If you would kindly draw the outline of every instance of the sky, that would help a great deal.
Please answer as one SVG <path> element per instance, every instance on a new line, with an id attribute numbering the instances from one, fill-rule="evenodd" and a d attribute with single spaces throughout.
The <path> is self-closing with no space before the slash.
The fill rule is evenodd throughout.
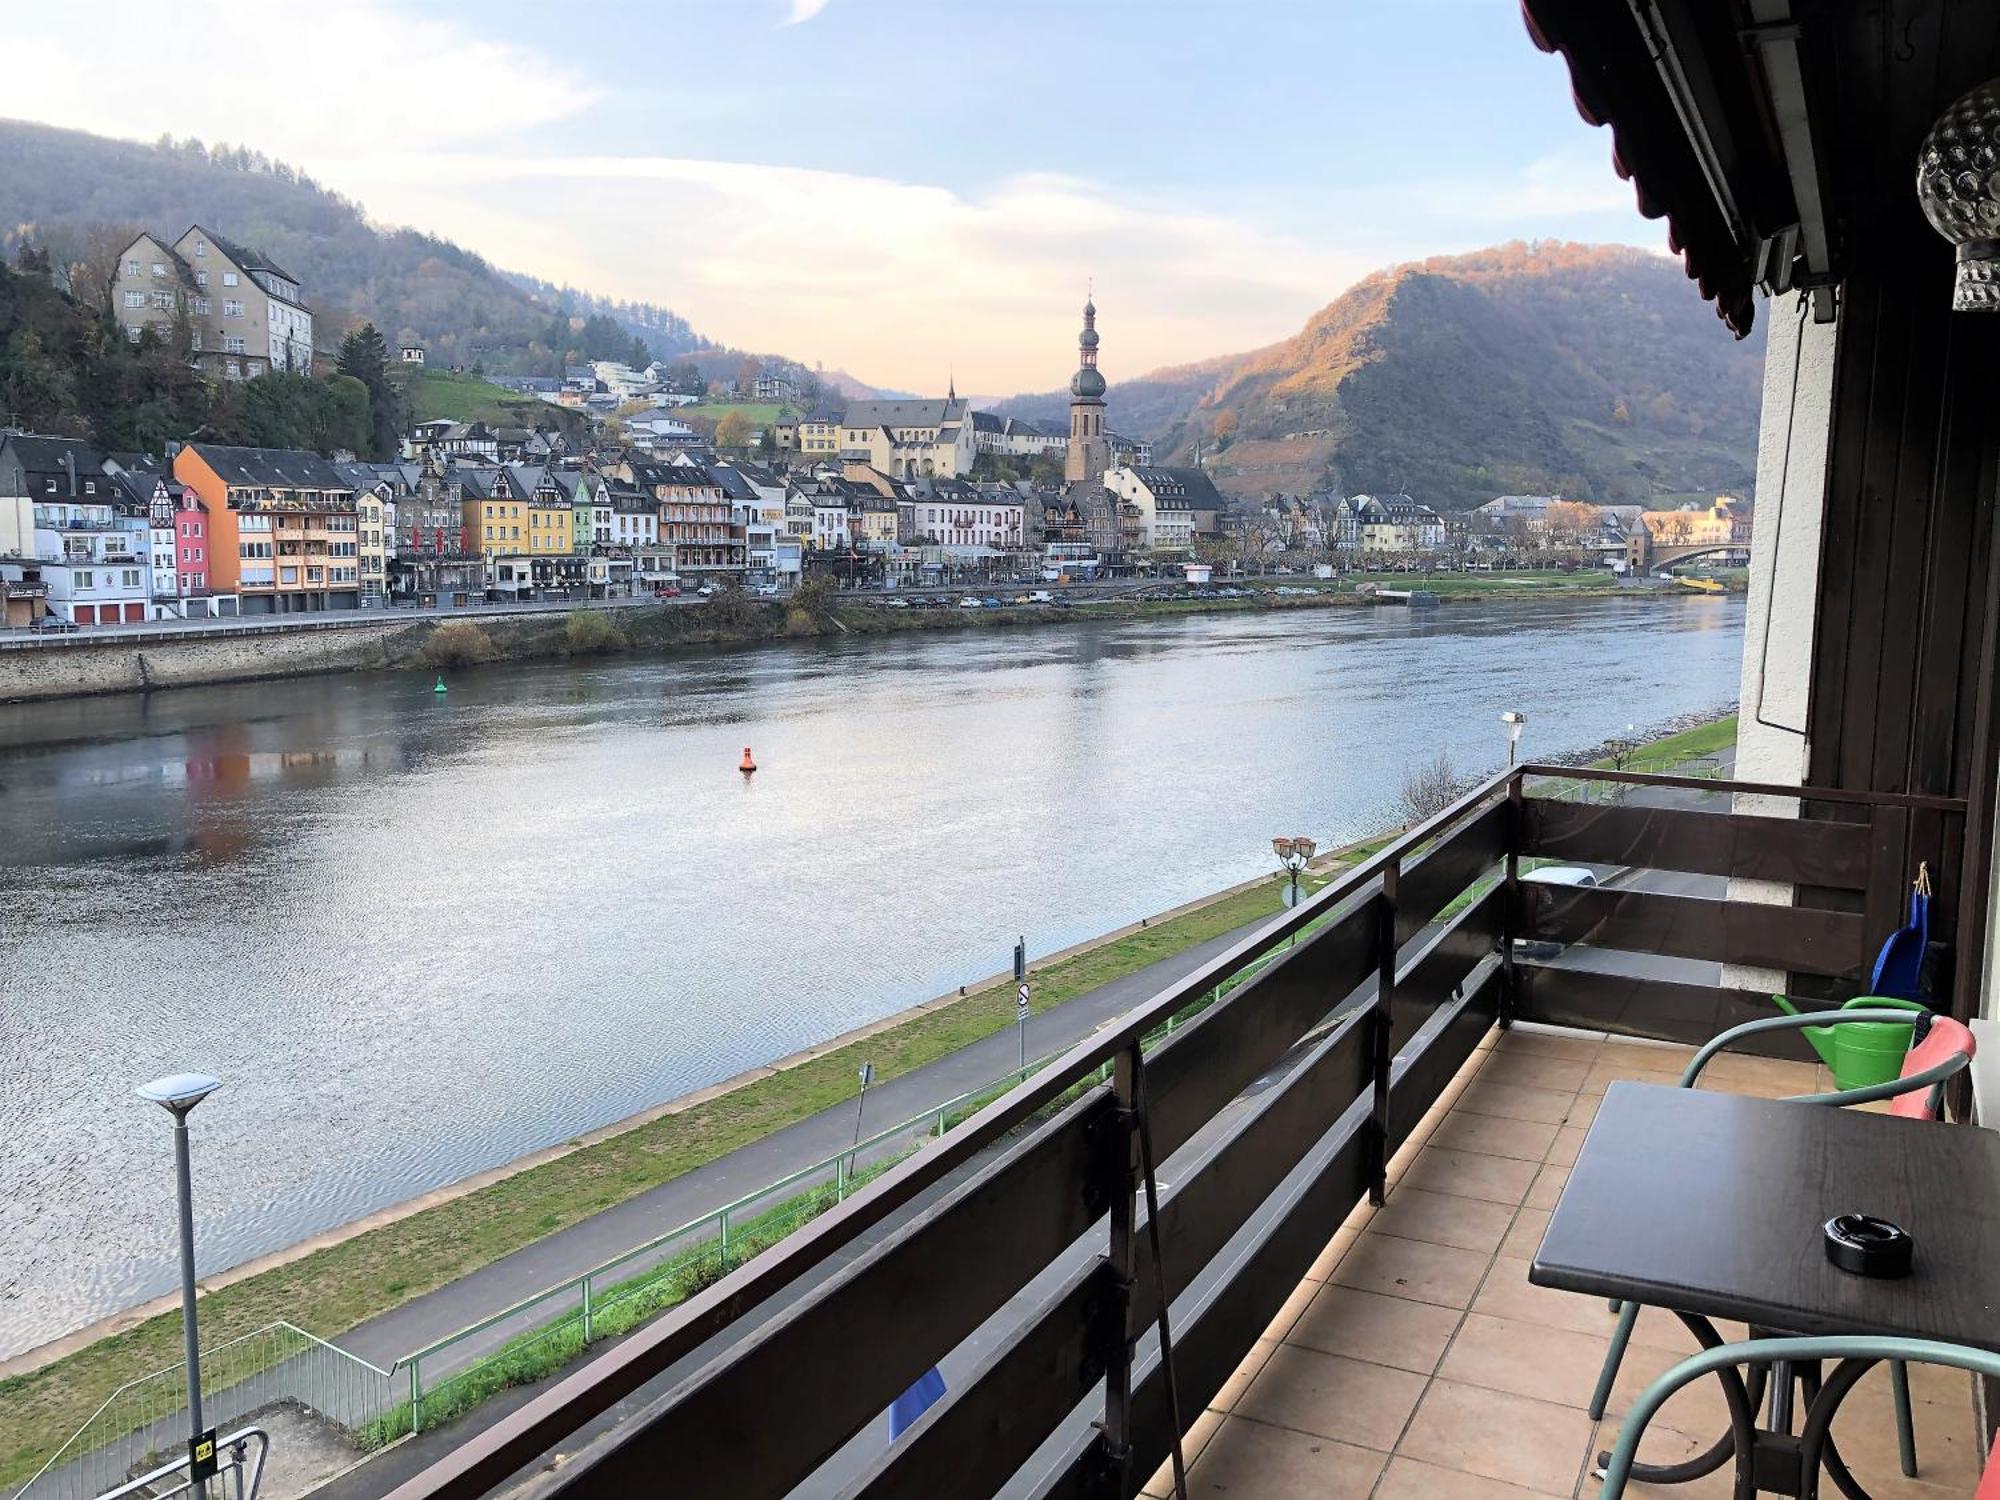
<path id="1" fill-rule="evenodd" d="M 363 205 L 374 220 L 442 234 L 506 268 L 675 309 L 712 340 L 838 367 L 879 386 L 998 394 L 1059 387 L 1073 370 L 1079 305 L 1093 285 L 1109 379 L 1276 341 L 1371 269 L 1522 237 L 1621 242 L 1664 252 L 1664 226 L 1642 219 L 1610 166 L 1611 139 L 1576 116 L 1563 63 L 1531 45 L 1515 0 L 589 0 L 310 0 L 171 0 L 67 0 L 10 14 L 7 115 L 145 141 L 166 133 L 250 146 L 294 164 Z M 190 70 L 163 69 L 163 47 L 207 56 Z"/>

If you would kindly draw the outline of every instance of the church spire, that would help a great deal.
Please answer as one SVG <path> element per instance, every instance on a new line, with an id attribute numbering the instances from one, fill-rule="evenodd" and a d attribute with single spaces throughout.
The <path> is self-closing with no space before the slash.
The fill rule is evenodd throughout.
<path id="1" fill-rule="evenodd" d="M 948 377 L 948 401 L 956 401 L 955 384 L 955 369 L 949 372 Z"/>
<path id="2" fill-rule="evenodd" d="M 1105 379 L 1097 367 L 1099 339 L 1095 326 L 1094 294 L 1088 289 L 1078 347 L 1078 368 L 1071 382 L 1071 428 L 1064 475 L 1069 482 L 1096 480 L 1109 468 L 1109 444 L 1104 432 Z"/>

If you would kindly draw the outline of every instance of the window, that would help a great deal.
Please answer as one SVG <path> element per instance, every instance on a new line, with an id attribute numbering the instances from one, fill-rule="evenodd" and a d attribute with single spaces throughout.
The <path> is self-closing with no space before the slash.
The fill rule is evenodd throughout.
<path id="1" fill-rule="evenodd" d="M 244 338 L 240 336 L 225 335 L 223 341 L 223 348 L 225 353 L 246 353 L 246 344 Z M 231 361 L 232 371 L 237 362 Z"/>
<path id="2" fill-rule="evenodd" d="M 190 330 L 190 346 L 192 351 L 198 352 L 202 350 L 201 332 L 198 327 Z"/>
<path id="3" fill-rule="evenodd" d="M 205 258 L 207 251 L 207 246 L 205 242 L 197 241 L 194 247 L 194 253 L 197 258 Z"/>
<path id="4" fill-rule="evenodd" d="M 222 284 L 226 287 L 233 287 L 239 285 L 239 278 L 237 273 L 232 271 L 224 271 L 222 275 Z"/>
<path id="5" fill-rule="evenodd" d="M 228 379 L 241 379 L 241 366 L 238 360 L 228 360 L 225 365 L 225 374 Z"/>
<path id="6" fill-rule="evenodd" d="M 128 308 L 139 308 L 145 305 L 146 298 L 144 292 L 127 290 L 123 296 L 123 305 Z"/>
<path id="7" fill-rule="evenodd" d="M 140 263 L 136 260 L 126 260 L 124 267 L 124 276 L 128 279 L 137 278 L 140 273 Z"/>
<path id="8" fill-rule="evenodd" d="M 129 341 L 136 344 L 142 337 L 143 329 L 141 325 L 134 324 L 128 326 L 126 332 Z"/>
<path id="9" fill-rule="evenodd" d="M 206 287 L 208 284 L 208 273 L 206 269 L 198 269 L 195 274 L 195 279 L 197 287 Z"/>
<path id="10" fill-rule="evenodd" d="M 140 576 L 138 570 L 133 569 L 121 570 L 121 585 L 127 588 L 138 587 Z"/>
<path id="11" fill-rule="evenodd" d="M 172 311 L 174 304 L 174 295 L 171 291 L 157 290 L 152 293 L 152 303 L 155 308 L 166 311 Z"/>
<path id="12" fill-rule="evenodd" d="M 233 299 L 224 299 L 222 306 L 222 314 L 226 317 L 240 317 L 244 315 L 244 305 L 241 300 Z"/>
<path id="13" fill-rule="evenodd" d="M 89 590 L 94 588 L 94 572 L 90 570 L 77 570 L 74 575 L 75 587 L 79 590 Z"/>

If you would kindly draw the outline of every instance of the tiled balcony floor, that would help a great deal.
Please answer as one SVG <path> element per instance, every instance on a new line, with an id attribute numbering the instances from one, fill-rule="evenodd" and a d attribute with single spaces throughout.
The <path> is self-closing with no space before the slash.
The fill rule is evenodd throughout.
<path id="1" fill-rule="evenodd" d="M 1615 1440 L 1619 1417 L 1651 1380 L 1697 1346 L 1679 1322 L 1654 1309 L 1641 1314 L 1605 1423 L 1594 1425 L 1585 1410 L 1615 1321 L 1602 1300 L 1531 1287 L 1527 1268 L 1607 1082 L 1622 1078 L 1674 1084 L 1688 1049 L 1521 1029 L 1491 1033 L 1391 1167 L 1388 1203 L 1356 1210 L 1240 1369 L 1188 1432 L 1189 1494 L 1280 1500 L 1499 1500 L 1503 1497 L 1595 1497 L 1590 1459 Z M 1885 1369 L 1877 1367 L 1849 1397 L 1833 1430 L 1844 1457 L 1875 1500 L 1940 1500 L 1971 1495 L 1981 1460 L 1970 1376 L 1933 1367 L 1912 1367 L 1920 1479 L 1900 1476 Z M 1727 1421 L 1717 1383 L 1706 1379 L 1676 1395 L 1649 1428 L 1641 1458 L 1677 1461 L 1720 1435 Z M 1807 1064 L 1723 1056 L 1705 1069 L 1703 1087 L 1772 1097 L 1831 1087 L 1824 1070 Z M 1692 1485 L 1628 1487 L 1629 1495 L 1729 1496 L 1728 1466 Z M 1163 1469 L 1143 1493 L 1171 1496 L 1171 1476 Z"/>

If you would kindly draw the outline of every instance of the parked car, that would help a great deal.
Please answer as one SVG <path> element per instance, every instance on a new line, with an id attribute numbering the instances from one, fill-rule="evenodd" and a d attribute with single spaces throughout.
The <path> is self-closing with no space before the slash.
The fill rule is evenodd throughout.
<path id="1" fill-rule="evenodd" d="M 1521 880 L 1526 883 L 1583 888 L 1594 887 L 1599 884 L 1596 874 L 1586 867 L 1571 865 L 1552 865 L 1521 873 Z M 1553 940 L 1538 938 L 1517 938 L 1514 943 L 1514 954 L 1517 960 L 1544 962 L 1555 958 L 1565 951 L 1565 944 Z"/>
<path id="2" fill-rule="evenodd" d="M 1026 603 L 1044 605 L 1054 603 L 1054 596 L 1049 590 L 1035 590 L 1026 596 Z"/>
<path id="3" fill-rule="evenodd" d="M 75 632 L 79 628 L 72 619 L 51 613 L 42 616 L 31 622 L 28 628 L 33 632 L 46 634 Z"/>
<path id="4" fill-rule="evenodd" d="M 960 600 L 957 607 L 961 609 L 977 609 L 983 607 L 981 599 L 967 595 Z"/>
<path id="5" fill-rule="evenodd" d="M 655 588 L 654 593 L 655 598 L 674 598 L 679 597 L 681 592 L 675 585 L 660 585 Z"/>
<path id="6" fill-rule="evenodd" d="M 696 591 L 697 595 L 704 598 L 712 597 L 721 591 L 714 582 L 704 582 Z"/>

